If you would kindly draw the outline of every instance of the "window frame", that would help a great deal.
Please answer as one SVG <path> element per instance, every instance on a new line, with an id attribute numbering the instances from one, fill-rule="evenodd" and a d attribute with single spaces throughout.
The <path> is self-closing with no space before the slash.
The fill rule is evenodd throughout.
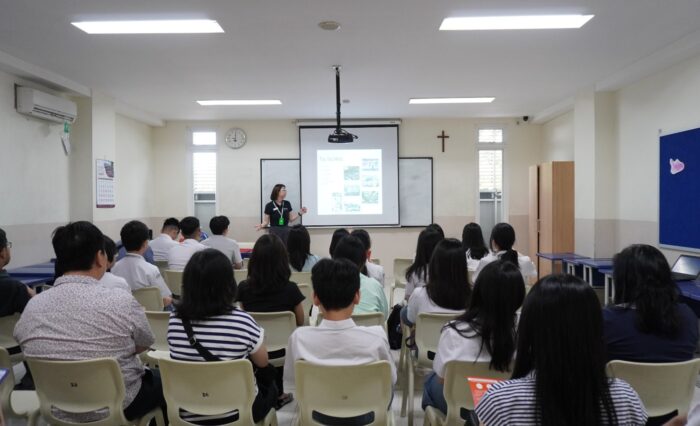
<path id="1" fill-rule="evenodd" d="M 474 131 L 475 142 L 474 144 L 475 172 L 474 176 L 475 180 L 475 198 L 474 202 L 475 210 L 474 218 L 476 223 L 481 223 L 480 194 L 480 172 L 479 155 L 480 151 L 485 151 L 500 150 L 502 153 L 502 185 L 501 208 L 501 221 L 505 222 L 509 222 L 508 193 L 509 195 L 509 176 L 507 164 L 508 158 L 507 152 L 508 142 L 508 124 L 500 122 L 482 123 L 476 125 Z M 479 142 L 479 131 L 487 129 L 501 129 L 503 139 L 501 143 L 485 142 Z M 484 234 L 484 238 L 488 240 L 489 236 Z"/>
<path id="2" fill-rule="evenodd" d="M 216 174 L 215 179 L 216 183 L 215 198 L 214 202 L 216 214 L 219 214 L 219 206 L 218 185 L 220 169 L 219 164 L 219 159 L 220 135 L 217 126 L 199 126 L 195 127 L 188 127 L 186 140 L 187 152 L 187 156 L 188 160 L 186 166 L 186 171 L 188 178 L 188 182 L 187 207 L 188 215 L 195 215 L 194 182 L 194 152 L 212 152 L 216 154 Z M 194 134 L 199 132 L 213 132 L 216 136 L 216 145 L 194 145 L 193 140 Z"/>

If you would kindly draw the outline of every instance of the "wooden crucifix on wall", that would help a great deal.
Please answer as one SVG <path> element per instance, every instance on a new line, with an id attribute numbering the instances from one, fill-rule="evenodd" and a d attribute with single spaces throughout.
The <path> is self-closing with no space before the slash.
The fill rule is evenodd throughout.
<path id="1" fill-rule="evenodd" d="M 442 130 L 441 134 L 436 137 L 440 139 L 441 139 L 442 145 L 442 151 L 444 154 L 445 150 L 445 139 L 449 138 L 451 136 L 446 135 L 444 130 Z"/>

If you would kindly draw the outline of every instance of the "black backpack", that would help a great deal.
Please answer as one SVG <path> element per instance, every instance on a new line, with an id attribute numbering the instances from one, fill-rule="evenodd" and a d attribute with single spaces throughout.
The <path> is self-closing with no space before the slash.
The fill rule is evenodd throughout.
<path id="1" fill-rule="evenodd" d="M 400 349 L 402 341 L 402 331 L 401 327 L 400 314 L 402 306 L 397 303 L 391 310 L 387 322 L 388 338 L 391 349 Z"/>

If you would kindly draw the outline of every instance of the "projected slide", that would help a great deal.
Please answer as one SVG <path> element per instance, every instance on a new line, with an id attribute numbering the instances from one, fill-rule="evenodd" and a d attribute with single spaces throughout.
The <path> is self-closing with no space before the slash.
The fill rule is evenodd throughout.
<path id="1" fill-rule="evenodd" d="M 318 210 L 318 215 L 331 215 L 346 214 L 351 215 L 374 214 L 382 214 L 382 149 L 357 149 L 355 150 L 317 150 L 317 156 L 318 174 L 317 178 Z"/>

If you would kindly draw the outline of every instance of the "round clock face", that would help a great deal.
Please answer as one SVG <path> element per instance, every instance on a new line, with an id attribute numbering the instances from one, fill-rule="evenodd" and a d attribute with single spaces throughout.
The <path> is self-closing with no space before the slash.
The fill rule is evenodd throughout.
<path id="1" fill-rule="evenodd" d="M 247 138 L 246 133 L 240 128 L 232 128 L 226 133 L 225 142 L 230 148 L 234 149 L 238 149 L 242 147 L 246 144 Z"/>

